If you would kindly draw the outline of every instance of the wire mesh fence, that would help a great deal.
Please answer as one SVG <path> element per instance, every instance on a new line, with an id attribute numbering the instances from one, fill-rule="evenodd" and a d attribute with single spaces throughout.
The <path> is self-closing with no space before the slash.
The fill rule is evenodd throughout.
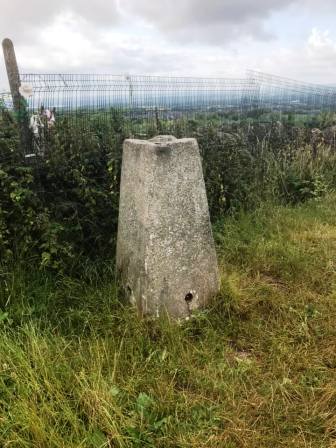
<path id="1" fill-rule="evenodd" d="M 12 98 L 10 92 L 1 92 L 0 95 L 0 110 L 2 111 L 6 109 L 7 109 L 11 110 L 13 107 L 13 103 Z"/>
<path id="2" fill-rule="evenodd" d="M 27 158 L 46 154 L 49 136 L 56 130 L 73 130 L 87 135 L 97 134 L 110 136 L 110 132 L 122 127 L 124 137 L 133 137 L 146 138 L 159 133 L 172 133 L 185 136 L 194 136 L 205 128 L 211 126 L 218 132 L 226 132 L 243 125 L 250 129 L 259 125 L 269 125 L 274 128 L 274 123 L 301 128 L 314 127 L 314 118 L 320 114 L 333 114 L 336 110 L 336 87 L 305 83 L 249 70 L 245 78 L 216 78 L 168 77 L 117 75 L 77 74 L 21 74 L 21 84 L 26 101 L 22 102 L 31 143 L 25 150 Z M 0 97 L 0 105 L 11 108 L 10 98 L 7 94 Z"/>
<path id="3" fill-rule="evenodd" d="M 72 269 L 82 253 L 93 259 L 113 253 L 117 225 L 123 140 L 128 137 L 149 138 L 156 134 L 173 134 L 177 137 L 196 137 L 199 144 L 210 212 L 213 220 L 231 211 L 258 206 L 262 200 L 279 200 L 293 203 L 313 197 L 318 197 L 336 183 L 334 171 L 336 152 L 335 91 L 334 87 L 305 84 L 254 72 L 242 79 L 213 79 L 94 75 L 47 75 L 25 74 L 20 76 L 21 83 L 19 101 L 12 103 L 9 93 L 0 96 L 0 257 L 2 244 L 7 254 L 20 240 L 25 250 L 38 256 L 43 266 L 67 266 Z M 28 130 L 29 144 L 25 145 L 26 132 L 18 132 L 23 124 Z M 5 243 L 1 242 L 1 235 L 5 235 Z"/>
<path id="4" fill-rule="evenodd" d="M 118 113 L 123 118 L 128 134 L 136 136 L 146 136 L 149 129 L 164 127 L 167 131 L 174 130 L 177 121 L 186 120 L 202 119 L 208 121 L 230 118 L 230 114 L 237 120 L 253 107 L 257 97 L 258 86 L 253 80 L 245 79 L 222 79 L 178 78 L 143 76 L 83 75 L 46 75 L 24 74 L 21 81 L 32 86 L 33 93 L 28 102 L 28 108 L 31 114 L 43 110 L 54 111 L 55 116 L 65 116 L 70 120 L 85 129 L 90 121 L 108 121 Z"/>
<path id="5" fill-rule="evenodd" d="M 336 112 L 336 86 L 321 85 L 317 84 L 300 82 L 286 78 L 250 70 L 248 70 L 247 77 L 253 82 L 259 85 L 259 95 L 257 107 L 262 112 L 273 114 L 272 119 L 276 117 L 280 120 L 282 120 L 290 115 L 293 122 L 298 125 L 309 118 L 322 112 Z"/>

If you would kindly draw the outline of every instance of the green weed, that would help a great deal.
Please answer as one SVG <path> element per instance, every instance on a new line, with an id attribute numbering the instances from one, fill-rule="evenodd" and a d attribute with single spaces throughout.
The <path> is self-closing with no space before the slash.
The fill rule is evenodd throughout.
<path id="1" fill-rule="evenodd" d="M 336 197 L 332 195 L 300 206 L 275 206 L 267 204 L 252 212 L 237 214 L 218 223 L 215 232 L 222 276 L 221 291 L 208 309 L 199 311 L 190 321 L 179 324 L 167 320 L 139 320 L 132 309 L 121 301 L 114 277 L 114 269 L 107 264 L 99 269 L 85 265 L 82 278 L 29 269 L 19 265 L 1 270 L 0 307 L 0 446 L 24 448 L 182 447 L 241 448 L 295 447 L 332 448 L 336 441 L 336 325 Z"/>

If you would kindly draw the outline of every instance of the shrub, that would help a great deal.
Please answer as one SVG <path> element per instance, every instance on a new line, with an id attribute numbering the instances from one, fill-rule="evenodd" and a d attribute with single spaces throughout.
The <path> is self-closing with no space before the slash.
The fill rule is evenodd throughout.
<path id="1" fill-rule="evenodd" d="M 253 209 L 263 201 L 278 201 L 295 203 L 319 196 L 336 185 L 336 175 L 334 170 L 336 155 L 330 148 L 320 145 L 316 156 L 308 142 L 309 132 L 273 121 L 268 125 L 248 122 L 236 123 L 225 126 L 215 117 L 211 125 L 201 116 L 196 120 L 180 120 L 160 122 L 158 116 L 155 123 L 146 127 L 146 122 L 139 120 L 131 126 L 117 111 L 109 110 L 109 121 L 100 113 L 90 115 L 86 113 L 59 117 L 55 129 L 44 136 L 43 157 L 35 157 L 29 165 L 19 150 L 18 137 L 15 121 L 9 112 L 3 109 L 0 114 L 0 257 L 8 261 L 12 259 L 32 260 L 43 268 L 77 271 L 80 265 L 87 260 L 95 261 L 113 258 L 117 226 L 122 142 L 126 136 L 146 132 L 149 137 L 159 132 L 174 133 L 178 137 L 189 136 L 198 138 L 203 160 L 203 167 L 211 216 L 213 221 L 228 213 L 232 213 L 240 209 Z"/>

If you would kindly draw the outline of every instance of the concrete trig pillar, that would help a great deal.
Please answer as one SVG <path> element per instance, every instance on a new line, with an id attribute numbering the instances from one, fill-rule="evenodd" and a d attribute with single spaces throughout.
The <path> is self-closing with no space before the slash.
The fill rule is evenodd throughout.
<path id="1" fill-rule="evenodd" d="M 147 141 L 131 139 L 124 141 L 122 167 L 117 252 L 117 268 L 120 273 L 123 284 L 130 299 L 137 307 L 141 315 L 158 316 L 166 312 L 173 317 L 188 317 L 193 310 L 206 305 L 209 299 L 217 293 L 219 288 L 219 279 L 217 261 L 209 216 L 208 206 L 198 145 L 195 139 L 188 138 L 179 140 L 171 136 L 159 136 Z"/>

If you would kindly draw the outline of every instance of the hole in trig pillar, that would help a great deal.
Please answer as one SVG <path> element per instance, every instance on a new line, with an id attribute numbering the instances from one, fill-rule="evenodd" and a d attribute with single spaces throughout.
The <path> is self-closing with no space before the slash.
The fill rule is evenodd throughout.
<path id="1" fill-rule="evenodd" d="M 192 301 L 194 297 L 192 292 L 188 292 L 185 297 L 185 302 L 186 300 L 187 304 L 190 304 Z"/>

